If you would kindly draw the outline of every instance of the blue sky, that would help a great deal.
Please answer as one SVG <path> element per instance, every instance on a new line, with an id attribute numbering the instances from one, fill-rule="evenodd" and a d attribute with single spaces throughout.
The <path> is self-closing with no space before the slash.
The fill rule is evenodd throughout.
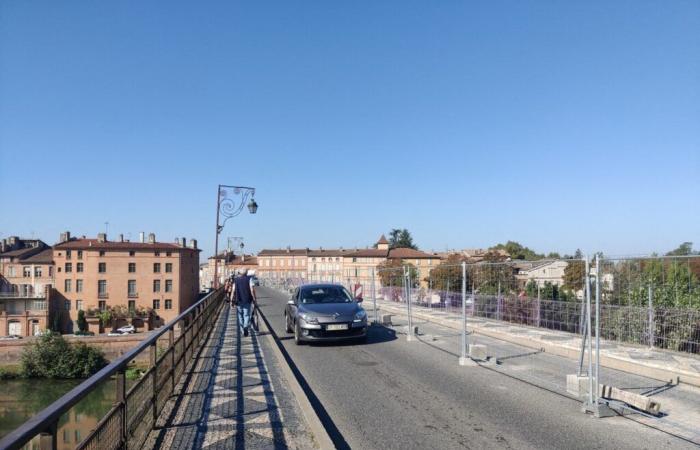
<path id="1" fill-rule="evenodd" d="M 244 236 L 250 249 L 281 246 L 367 246 L 392 227 L 409 228 L 422 249 L 482 247 L 512 239 L 541 251 L 601 250 L 609 254 L 640 254 L 671 249 L 681 242 L 700 240 L 700 1 L 597 1 L 585 2 L 525 1 L 219 2 L 116 2 L 5 0 L 0 5 L 0 235 L 36 236 L 55 243 L 61 230 L 93 236 L 108 222 L 110 235 L 155 231 L 159 240 L 172 241 L 176 236 L 197 237 L 206 254 L 212 253 L 217 183 L 256 186 L 259 213 L 230 219 L 222 236 Z"/>

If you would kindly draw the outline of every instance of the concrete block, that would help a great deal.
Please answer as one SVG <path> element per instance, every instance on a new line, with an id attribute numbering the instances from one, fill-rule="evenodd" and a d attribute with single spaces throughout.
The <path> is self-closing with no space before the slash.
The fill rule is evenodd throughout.
<path id="1" fill-rule="evenodd" d="M 585 376 L 579 376 L 576 374 L 567 374 L 567 392 L 578 397 L 583 397 L 588 394 L 589 386 L 589 377 Z"/>
<path id="2" fill-rule="evenodd" d="M 460 357 L 459 360 L 459 365 L 462 366 L 478 366 L 477 362 L 476 362 L 472 359 L 468 357 L 462 358 L 464 357 Z"/>
<path id="3" fill-rule="evenodd" d="M 383 325 L 391 325 L 392 323 L 392 314 L 382 314 L 380 317 L 380 323 Z"/>
<path id="4" fill-rule="evenodd" d="M 469 357 L 474 360 L 481 361 L 486 361 L 488 358 L 486 345 L 476 344 L 469 344 Z"/>
<path id="5" fill-rule="evenodd" d="M 660 411 L 660 403 L 653 400 L 650 397 L 622 390 L 611 386 L 601 385 L 600 388 L 600 397 L 610 399 L 621 401 L 638 409 L 647 412 L 651 414 L 658 415 Z"/>

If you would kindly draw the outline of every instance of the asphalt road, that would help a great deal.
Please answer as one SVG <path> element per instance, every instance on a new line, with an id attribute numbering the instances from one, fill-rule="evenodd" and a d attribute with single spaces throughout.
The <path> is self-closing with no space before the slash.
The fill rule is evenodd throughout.
<path id="1" fill-rule="evenodd" d="M 285 332 L 283 310 L 288 297 L 271 289 L 262 287 L 258 289 L 260 306 L 297 369 L 321 406 L 339 447 L 365 449 L 548 448 L 556 449 L 593 448 L 637 449 L 652 448 L 698 448 L 687 442 L 621 417 L 597 419 L 581 414 L 579 402 L 481 367 L 460 367 L 453 355 L 421 342 L 407 342 L 405 336 L 396 334 L 393 329 L 377 326 L 371 328 L 367 344 L 320 344 L 296 346 L 291 336 Z"/>

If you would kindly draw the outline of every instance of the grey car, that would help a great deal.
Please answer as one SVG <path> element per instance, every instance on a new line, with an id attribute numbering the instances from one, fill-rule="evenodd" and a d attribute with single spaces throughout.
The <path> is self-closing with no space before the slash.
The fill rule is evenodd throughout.
<path id="1" fill-rule="evenodd" d="M 287 304 L 285 309 L 286 331 L 294 334 L 294 340 L 297 345 L 307 342 L 333 340 L 342 340 L 353 339 L 359 341 L 366 341 L 367 333 L 367 315 L 365 311 L 360 305 L 361 299 L 354 299 L 347 289 L 342 286 L 334 284 L 311 284 L 296 288 Z"/>

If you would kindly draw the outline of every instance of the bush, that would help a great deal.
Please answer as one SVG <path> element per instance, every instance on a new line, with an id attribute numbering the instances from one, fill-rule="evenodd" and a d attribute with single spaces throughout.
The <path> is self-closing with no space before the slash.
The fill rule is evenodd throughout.
<path id="1" fill-rule="evenodd" d="M 24 349 L 21 360 L 22 364 L 22 375 L 26 377 L 61 378 L 67 379 L 72 378 L 85 378 L 91 376 L 107 364 L 104 354 L 100 349 L 81 343 L 72 346 L 59 334 L 47 332 L 41 335 L 35 342 Z"/>
<path id="2" fill-rule="evenodd" d="M 126 378 L 129 380 L 136 380 L 142 377 L 145 372 L 145 369 L 138 368 L 132 367 L 133 368 L 128 368 L 125 373 Z"/>

